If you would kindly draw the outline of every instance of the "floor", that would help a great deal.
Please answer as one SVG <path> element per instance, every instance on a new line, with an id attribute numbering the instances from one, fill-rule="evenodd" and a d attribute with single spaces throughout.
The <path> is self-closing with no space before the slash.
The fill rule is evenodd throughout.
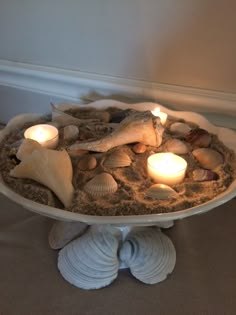
<path id="1" fill-rule="evenodd" d="M 164 282 L 154 285 L 146 285 L 139 282 L 130 275 L 128 270 L 120 271 L 118 278 L 108 287 L 99 290 L 85 291 L 72 286 L 63 279 L 57 269 L 57 251 L 49 248 L 47 237 L 51 226 L 52 220 L 27 211 L 0 195 L 0 315 L 52 315 L 93 315 L 97 314 L 112 315 L 142 315 L 171 314 L 190 315 L 194 314 L 231 315 L 236 314 L 236 205 L 235 199 L 205 214 L 200 215 L 177 221 L 174 227 L 164 232 L 172 239 L 177 251 L 177 262 L 174 271 Z"/>

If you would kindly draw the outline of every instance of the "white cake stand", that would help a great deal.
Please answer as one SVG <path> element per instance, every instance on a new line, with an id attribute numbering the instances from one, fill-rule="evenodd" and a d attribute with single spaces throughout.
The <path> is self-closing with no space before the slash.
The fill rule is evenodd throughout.
<path id="1" fill-rule="evenodd" d="M 10 199 L 31 211 L 56 220 L 49 235 L 49 243 L 52 248 L 59 249 L 58 267 L 63 277 L 72 284 L 83 289 L 96 289 L 104 287 L 112 283 L 118 275 L 118 269 L 129 268 L 132 275 L 143 283 L 152 284 L 162 281 L 173 271 L 176 260 L 176 253 L 172 241 L 160 230 L 173 226 L 175 220 L 206 212 L 228 201 L 236 196 L 236 180 L 229 186 L 227 190 L 213 199 L 203 204 L 177 212 L 146 215 L 120 216 L 91 216 L 74 213 L 48 206 L 43 205 L 27 199 L 12 191 L 0 177 L 0 192 Z M 173 117 L 180 118 L 194 122 L 211 133 L 216 134 L 225 145 L 236 152 L 236 133 L 230 129 L 216 127 L 201 115 L 192 112 L 172 111 L 158 104 L 148 103 L 127 104 L 112 100 L 102 100 L 89 103 L 89 107 L 102 108 L 113 106 L 124 109 L 131 108 L 142 111 L 147 110 L 154 110 L 157 106 L 162 111 Z M 41 114 L 22 114 L 12 119 L 0 133 L 0 142 L 13 129 L 20 126 L 26 122 L 31 122 L 38 119 Z M 57 106 L 62 110 L 80 105 L 67 105 L 63 104 Z"/>

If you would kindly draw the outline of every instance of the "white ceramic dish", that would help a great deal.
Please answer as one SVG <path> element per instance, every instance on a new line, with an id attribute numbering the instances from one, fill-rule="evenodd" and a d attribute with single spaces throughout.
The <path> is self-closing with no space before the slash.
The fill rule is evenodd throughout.
<path id="1" fill-rule="evenodd" d="M 203 213 L 223 204 L 236 196 L 236 180 L 229 186 L 227 190 L 208 202 L 202 204 L 197 206 L 180 211 L 167 213 L 144 215 L 118 216 L 94 216 L 79 214 L 40 204 L 23 197 L 11 190 L 0 178 L 0 192 L 8 198 L 25 208 L 36 213 L 59 220 L 66 221 L 78 221 L 90 224 L 102 224 L 125 225 L 151 225 L 160 222 L 170 221 L 180 219 L 197 214 Z M 146 102 L 144 103 L 128 104 L 112 100 L 100 100 L 86 105 L 96 108 L 105 108 L 109 106 L 115 106 L 123 109 L 130 108 L 142 111 L 147 110 L 153 110 L 157 107 L 159 107 L 161 111 L 166 112 L 168 115 L 194 122 L 201 127 L 218 136 L 221 141 L 229 148 L 233 149 L 236 154 L 236 132 L 227 128 L 217 127 L 213 125 L 205 118 L 203 116 L 193 112 L 173 111 L 155 103 Z M 22 114 L 12 119 L 0 133 L 0 142 L 9 131 L 27 121 L 32 121 L 38 118 L 42 114 Z M 62 104 L 57 106 L 59 109 L 64 110 L 76 106 L 85 106 L 83 105 L 70 105 Z"/>

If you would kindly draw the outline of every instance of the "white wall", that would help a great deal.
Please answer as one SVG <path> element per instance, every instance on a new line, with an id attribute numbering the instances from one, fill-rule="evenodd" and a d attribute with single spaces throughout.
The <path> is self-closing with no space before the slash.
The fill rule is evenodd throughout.
<path id="1" fill-rule="evenodd" d="M 236 8 L 236 0 L 128 0 L 39 0 L 0 0 L 0 59 L 61 68 L 79 70 L 85 72 L 109 75 L 120 77 L 138 79 L 162 83 L 188 86 L 235 93 L 236 89 L 236 43 L 235 38 L 236 20 L 235 16 Z"/>

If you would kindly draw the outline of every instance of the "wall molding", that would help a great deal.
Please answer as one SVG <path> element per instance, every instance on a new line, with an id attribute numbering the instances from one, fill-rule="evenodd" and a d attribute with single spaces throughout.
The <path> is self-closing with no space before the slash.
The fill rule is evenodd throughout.
<path id="1" fill-rule="evenodd" d="M 142 81 L 96 74 L 77 71 L 67 70 L 50 67 L 0 60 L 0 85 L 50 95 L 71 101 L 78 102 L 80 98 L 93 92 L 101 94 L 105 96 L 114 95 L 121 95 L 130 97 L 136 99 L 143 99 L 158 102 L 176 109 L 185 110 L 195 110 L 199 112 L 217 113 L 236 117 L 236 94 L 200 89 Z"/>

